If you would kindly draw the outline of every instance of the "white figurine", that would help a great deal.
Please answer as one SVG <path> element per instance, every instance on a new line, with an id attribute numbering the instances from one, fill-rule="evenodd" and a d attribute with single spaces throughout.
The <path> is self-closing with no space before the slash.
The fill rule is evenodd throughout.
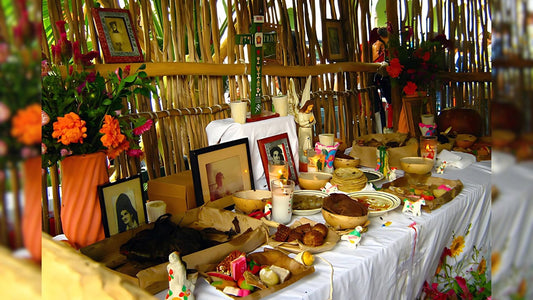
<path id="1" fill-rule="evenodd" d="M 190 281 L 187 279 L 186 268 L 181 260 L 177 251 L 173 251 L 169 256 L 169 263 L 167 266 L 168 277 L 169 283 L 169 289 L 167 295 L 165 299 L 174 300 L 182 299 L 193 300 L 195 299 L 193 292 L 195 287 L 195 283 Z"/>
<path id="2" fill-rule="evenodd" d="M 425 200 L 421 199 L 413 202 L 408 200 L 409 199 L 404 199 L 404 206 L 402 210 L 402 212 L 412 212 L 413 216 L 420 216 L 421 214 L 421 206 L 424 205 L 425 205 Z"/>
<path id="3" fill-rule="evenodd" d="M 303 91 L 302 92 L 302 97 L 299 102 L 293 79 L 290 80 L 289 88 L 287 93 L 289 104 L 289 113 L 294 115 L 296 123 L 298 124 L 298 132 L 299 150 L 305 150 L 312 148 L 312 142 L 310 146 L 308 141 L 312 141 L 313 134 L 313 127 L 316 122 L 313 112 L 314 105 L 310 98 L 311 80 L 312 76 L 309 76 L 307 80 Z M 303 148 L 308 146 L 309 148 Z"/>
<path id="4" fill-rule="evenodd" d="M 349 242 L 353 247 L 357 247 L 360 242 L 361 238 L 361 233 L 363 230 L 364 229 L 360 226 L 357 226 L 354 230 L 347 234 L 342 236 L 341 239 Z"/>

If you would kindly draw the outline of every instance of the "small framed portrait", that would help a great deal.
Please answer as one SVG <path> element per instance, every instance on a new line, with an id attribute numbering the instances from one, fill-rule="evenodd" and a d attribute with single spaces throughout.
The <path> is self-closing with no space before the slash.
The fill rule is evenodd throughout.
<path id="1" fill-rule="evenodd" d="M 146 223 L 146 217 L 145 200 L 143 196 L 141 178 L 139 174 L 131 177 L 119 180 L 115 182 L 102 185 L 98 187 L 99 197 L 102 214 L 104 229 L 107 238 L 118 233 L 133 229 L 141 225 Z"/>
<path id="2" fill-rule="evenodd" d="M 100 47 L 103 54 L 105 63 L 143 62 L 144 58 L 141 50 L 129 11 L 125 9 L 93 8 L 93 16 L 98 35 L 98 39 L 100 43 Z"/>
<path id="3" fill-rule="evenodd" d="M 252 172 L 249 147 L 248 138 L 244 138 L 232 141 L 190 151 L 190 162 L 197 205 L 200 206 L 209 201 L 214 201 L 239 191 L 254 189 L 253 172 Z"/>
<path id="4" fill-rule="evenodd" d="M 266 179 L 269 188 L 270 190 L 270 183 L 271 179 L 269 167 L 269 160 L 271 164 L 278 165 L 282 164 L 286 166 L 288 173 L 288 179 L 294 180 L 296 185 L 298 182 L 297 173 L 287 133 L 283 133 L 276 135 L 261 139 L 257 141 Z"/>
<path id="5" fill-rule="evenodd" d="M 342 22 L 338 20 L 325 19 L 325 39 L 323 48 L 326 54 L 326 57 L 331 61 L 345 61 L 347 58 L 345 46 L 343 37 Z"/>

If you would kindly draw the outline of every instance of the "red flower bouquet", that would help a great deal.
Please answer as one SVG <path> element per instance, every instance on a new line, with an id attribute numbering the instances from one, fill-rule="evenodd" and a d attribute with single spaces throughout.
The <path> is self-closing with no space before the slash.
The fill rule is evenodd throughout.
<path id="1" fill-rule="evenodd" d="M 437 72 L 447 70 L 445 59 L 445 50 L 450 47 L 449 42 L 443 34 L 439 35 L 429 40 L 422 41 L 419 45 L 415 45 L 412 39 L 412 30 L 408 28 L 396 39 L 391 37 L 388 45 L 389 51 L 389 55 L 388 60 L 389 64 L 386 68 L 387 73 L 392 79 L 393 84 L 399 84 L 405 95 L 412 95 L 420 91 L 427 91 L 430 85 L 436 78 Z"/>

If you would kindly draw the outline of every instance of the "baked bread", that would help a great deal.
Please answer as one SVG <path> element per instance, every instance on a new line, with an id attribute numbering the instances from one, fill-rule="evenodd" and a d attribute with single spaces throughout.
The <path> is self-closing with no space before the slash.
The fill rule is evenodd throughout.
<path id="1" fill-rule="evenodd" d="M 287 241 L 289 235 L 291 231 L 292 230 L 288 227 L 282 224 L 280 224 L 277 228 L 277 230 L 274 236 L 274 240 L 278 241 L 279 242 L 283 242 Z"/>
<path id="2" fill-rule="evenodd" d="M 321 223 L 318 223 L 314 225 L 311 230 L 317 231 L 321 233 L 324 237 L 325 238 L 326 238 L 328 233 L 328 227 Z"/>
<path id="3" fill-rule="evenodd" d="M 322 245 L 324 242 L 324 237 L 321 232 L 313 230 L 311 230 L 304 235 L 302 242 L 307 246 L 315 247 L 318 246 Z"/>
<path id="4" fill-rule="evenodd" d="M 329 212 L 341 215 L 357 217 L 364 216 L 368 214 L 368 208 L 363 204 L 355 200 L 344 194 L 334 193 L 324 199 L 323 208 Z"/>

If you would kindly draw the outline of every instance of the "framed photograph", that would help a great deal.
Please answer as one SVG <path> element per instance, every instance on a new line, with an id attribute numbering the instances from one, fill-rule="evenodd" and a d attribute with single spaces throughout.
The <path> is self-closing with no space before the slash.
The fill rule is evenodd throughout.
<path id="1" fill-rule="evenodd" d="M 331 61 L 344 61 L 347 59 L 346 50 L 344 44 L 343 36 L 342 23 L 340 20 L 336 20 L 327 19 L 325 22 L 325 28 L 326 32 L 323 50 L 324 49 L 326 53 L 326 57 Z"/>
<path id="2" fill-rule="evenodd" d="M 201 206 L 208 201 L 214 201 L 226 196 L 231 195 L 238 191 L 254 189 L 254 185 L 253 174 L 251 164 L 248 138 L 240 139 L 211 146 L 190 151 L 190 162 L 195 192 L 197 206 Z"/>
<path id="3" fill-rule="evenodd" d="M 143 62 L 144 58 L 141 50 L 129 11 L 125 9 L 93 8 L 93 16 L 98 34 L 100 45 L 104 58 L 105 63 Z"/>
<path id="4" fill-rule="evenodd" d="M 284 161 L 288 167 L 288 179 L 295 181 L 295 184 L 298 184 L 298 180 L 297 175 L 295 164 L 292 153 L 289 140 L 287 133 L 284 133 L 261 139 L 257 141 L 263 166 L 268 187 L 270 188 L 270 178 L 269 169 L 268 165 L 269 161 Z"/>
<path id="5" fill-rule="evenodd" d="M 139 174 L 131 177 L 119 180 L 115 182 L 102 185 L 98 187 L 99 197 L 102 214 L 104 229 L 106 237 L 135 228 L 146 223 L 146 217 L 145 200 L 143 196 L 141 178 Z"/>

